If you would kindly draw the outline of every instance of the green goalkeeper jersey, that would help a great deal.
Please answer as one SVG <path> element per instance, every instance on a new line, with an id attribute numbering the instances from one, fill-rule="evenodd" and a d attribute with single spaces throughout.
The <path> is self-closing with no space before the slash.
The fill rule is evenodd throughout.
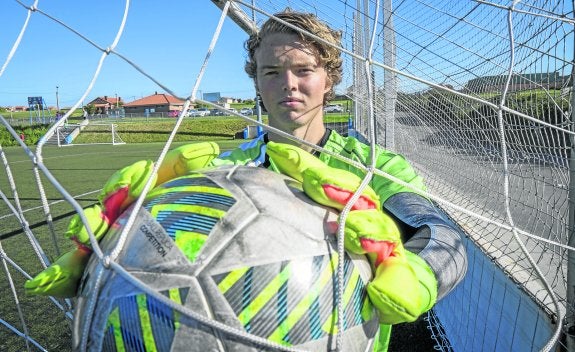
<path id="1" fill-rule="evenodd" d="M 391 196 L 400 192 L 412 192 L 425 189 L 423 179 L 416 174 L 414 170 L 404 157 L 400 155 L 375 146 L 375 168 L 380 170 L 410 185 L 410 188 L 379 175 L 375 175 L 369 185 L 378 193 L 382 205 Z M 212 161 L 212 165 L 250 165 L 267 167 L 277 172 L 273 160 L 270 160 L 266 153 L 267 133 L 255 139 L 243 144 L 234 150 L 222 153 L 219 157 Z M 353 137 L 345 137 L 332 130 L 328 130 L 320 146 L 329 151 L 368 166 L 371 162 L 370 153 L 370 147 Z M 360 169 L 326 153 L 320 153 L 318 158 L 329 166 L 349 171 L 361 177 L 365 177 L 365 171 Z"/>

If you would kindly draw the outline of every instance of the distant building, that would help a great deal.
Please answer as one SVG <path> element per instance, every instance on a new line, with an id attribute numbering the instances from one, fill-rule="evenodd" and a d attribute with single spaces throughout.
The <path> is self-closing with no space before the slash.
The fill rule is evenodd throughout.
<path id="1" fill-rule="evenodd" d="M 114 97 L 105 96 L 101 97 L 97 97 L 86 105 L 95 105 L 95 114 L 108 114 L 109 111 L 115 109 L 123 104 L 121 97 Z"/>
<path id="2" fill-rule="evenodd" d="M 227 105 L 234 103 L 237 103 L 237 99 L 229 97 L 221 97 L 219 101 L 220 104 Z"/>
<path id="3" fill-rule="evenodd" d="M 213 92 L 209 93 L 203 93 L 202 98 L 207 101 L 213 103 L 218 104 L 226 108 L 230 108 L 231 104 L 239 102 L 238 101 L 238 99 L 230 97 L 222 97 L 220 93 L 221 92 Z"/>
<path id="4" fill-rule="evenodd" d="M 27 111 L 28 107 L 24 106 L 13 106 L 9 108 L 9 111 L 16 112 L 18 112 Z"/>
<path id="5" fill-rule="evenodd" d="M 543 89 L 560 89 L 572 84 L 569 80 L 569 76 L 562 76 L 557 72 L 551 72 L 549 73 L 538 73 L 513 75 L 509 83 L 509 92 L 542 88 Z M 499 92 L 504 88 L 507 82 L 507 75 L 499 75 L 495 76 L 485 76 L 472 79 L 467 82 L 464 87 L 464 91 L 477 93 L 492 92 Z"/>
<path id="6" fill-rule="evenodd" d="M 214 103 L 218 103 L 220 100 L 221 96 L 220 92 L 211 92 L 209 93 L 203 93 L 202 96 L 203 100 Z"/>
<path id="7" fill-rule="evenodd" d="M 162 93 L 158 94 L 156 91 L 155 94 L 130 102 L 123 105 L 125 113 L 138 113 L 142 114 L 146 112 L 153 113 L 157 113 L 162 112 L 167 113 L 170 111 L 182 111 L 185 101 L 170 95 Z"/>

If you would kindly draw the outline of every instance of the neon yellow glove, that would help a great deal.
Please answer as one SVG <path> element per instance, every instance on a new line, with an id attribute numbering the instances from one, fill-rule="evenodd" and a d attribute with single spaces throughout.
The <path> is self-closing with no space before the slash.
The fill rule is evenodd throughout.
<path id="1" fill-rule="evenodd" d="M 210 165 L 210 162 L 220 154 L 220 150 L 218 144 L 213 142 L 199 142 L 201 143 L 187 144 L 179 147 L 172 150 L 167 153 L 158 172 L 157 185 L 180 176 L 187 175 L 189 172 L 199 170 Z"/>
<path id="2" fill-rule="evenodd" d="M 404 249 L 399 228 L 391 217 L 382 211 L 378 196 L 369 186 L 364 191 L 347 216 L 344 231 L 344 242 L 346 250 L 359 254 L 366 254 L 374 264 L 375 270 L 374 278 L 367 286 L 367 291 L 372 303 L 378 309 L 381 323 L 390 324 L 415 321 L 418 316 L 432 307 L 437 298 L 437 284 L 434 274 L 426 263 L 416 255 Z M 335 208 L 341 211 L 361 183 L 361 179 L 348 171 L 329 167 L 310 154 L 299 148 L 291 145 L 269 142 L 267 146 L 267 152 L 273 163 L 280 172 L 303 182 L 303 189 L 308 196 L 318 203 Z"/>
<path id="3" fill-rule="evenodd" d="M 46 295 L 64 298 L 74 297 L 77 286 L 90 257 L 90 250 L 85 248 L 80 247 L 62 255 L 46 269 L 38 274 L 31 280 L 26 281 L 25 286 L 26 294 Z"/>
<path id="4" fill-rule="evenodd" d="M 78 247 L 75 249 L 60 256 L 54 263 L 38 274 L 33 279 L 25 281 L 25 289 L 28 294 L 45 295 L 66 298 L 73 297 L 86 265 L 91 254 L 91 250 L 89 246 L 89 236 L 86 228 L 79 215 L 75 214 L 71 219 L 66 232 L 65 236 L 74 240 Z M 99 204 L 83 209 L 85 217 L 97 240 L 101 239 L 108 230 L 110 225 L 105 219 L 104 214 Z"/>
<path id="5" fill-rule="evenodd" d="M 101 191 L 99 198 L 100 204 L 84 209 L 84 215 L 97 240 L 100 240 L 125 209 L 139 197 L 149 177 L 153 177 L 152 188 L 156 185 L 205 167 L 219 154 L 219 148 L 217 144 L 212 142 L 201 143 L 184 145 L 168 152 L 156 175 L 152 175 L 154 164 L 150 161 L 142 160 L 115 172 L 108 180 Z M 88 232 L 79 215 L 74 215 L 71 220 L 65 235 L 77 243 L 78 248 L 61 256 L 50 266 L 33 278 L 25 283 L 26 293 L 62 297 L 71 297 L 75 296 L 78 285 L 91 253 Z"/>

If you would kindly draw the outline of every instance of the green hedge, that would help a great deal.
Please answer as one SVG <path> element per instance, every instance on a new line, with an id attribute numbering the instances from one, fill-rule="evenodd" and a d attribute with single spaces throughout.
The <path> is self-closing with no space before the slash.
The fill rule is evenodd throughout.
<path id="1" fill-rule="evenodd" d="M 34 124 L 23 126 L 13 127 L 15 131 L 19 136 L 23 135 L 24 141 L 27 145 L 33 145 L 37 144 L 39 140 L 48 130 L 50 126 L 42 124 Z M 3 147 L 15 146 L 19 144 L 18 143 L 5 127 L 0 130 L 0 145 Z"/>
<path id="2" fill-rule="evenodd" d="M 207 118 L 195 118 L 185 119 L 178 130 L 174 140 L 175 142 L 234 139 L 236 136 L 241 135 L 248 122 L 242 119 L 236 118 Z M 116 120 L 116 131 L 124 143 L 136 143 L 165 142 L 174 127 L 175 119 L 158 118 L 156 119 L 146 119 L 142 119 L 121 121 Z M 85 130 L 76 138 L 75 143 L 97 143 L 110 136 L 110 132 L 94 131 Z"/>
<path id="3" fill-rule="evenodd" d="M 247 121 L 237 118 L 206 118 L 187 119 L 183 121 L 175 137 L 175 142 L 210 140 L 232 140 L 242 134 L 243 129 L 248 125 Z M 144 119 L 121 121 L 104 121 L 117 124 L 117 132 L 123 141 L 127 143 L 138 143 L 165 142 L 174 127 L 175 119 Z M 35 124 L 13 127 L 18 136 L 24 134 L 24 140 L 27 145 L 36 145 L 41 137 L 48 131 L 50 125 Z M 98 143 L 110 138 L 109 127 L 96 130 L 82 132 L 74 142 L 78 143 Z M 0 146 L 6 147 L 19 145 L 7 129 L 3 128 L 0 131 Z"/>

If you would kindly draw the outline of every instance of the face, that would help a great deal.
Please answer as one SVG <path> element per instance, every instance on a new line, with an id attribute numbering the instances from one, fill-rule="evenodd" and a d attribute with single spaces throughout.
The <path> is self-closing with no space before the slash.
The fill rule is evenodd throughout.
<path id="1" fill-rule="evenodd" d="M 275 33 L 269 35 L 263 39 L 255 54 L 255 59 L 257 63 L 256 82 L 259 93 L 268 112 L 269 124 L 272 126 L 313 143 L 317 143 L 324 133 L 323 116 L 323 104 L 324 94 L 329 91 L 330 87 L 326 72 L 323 67 L 319 66 L 314 48 L 306 44 L 295 34 Z"/>

